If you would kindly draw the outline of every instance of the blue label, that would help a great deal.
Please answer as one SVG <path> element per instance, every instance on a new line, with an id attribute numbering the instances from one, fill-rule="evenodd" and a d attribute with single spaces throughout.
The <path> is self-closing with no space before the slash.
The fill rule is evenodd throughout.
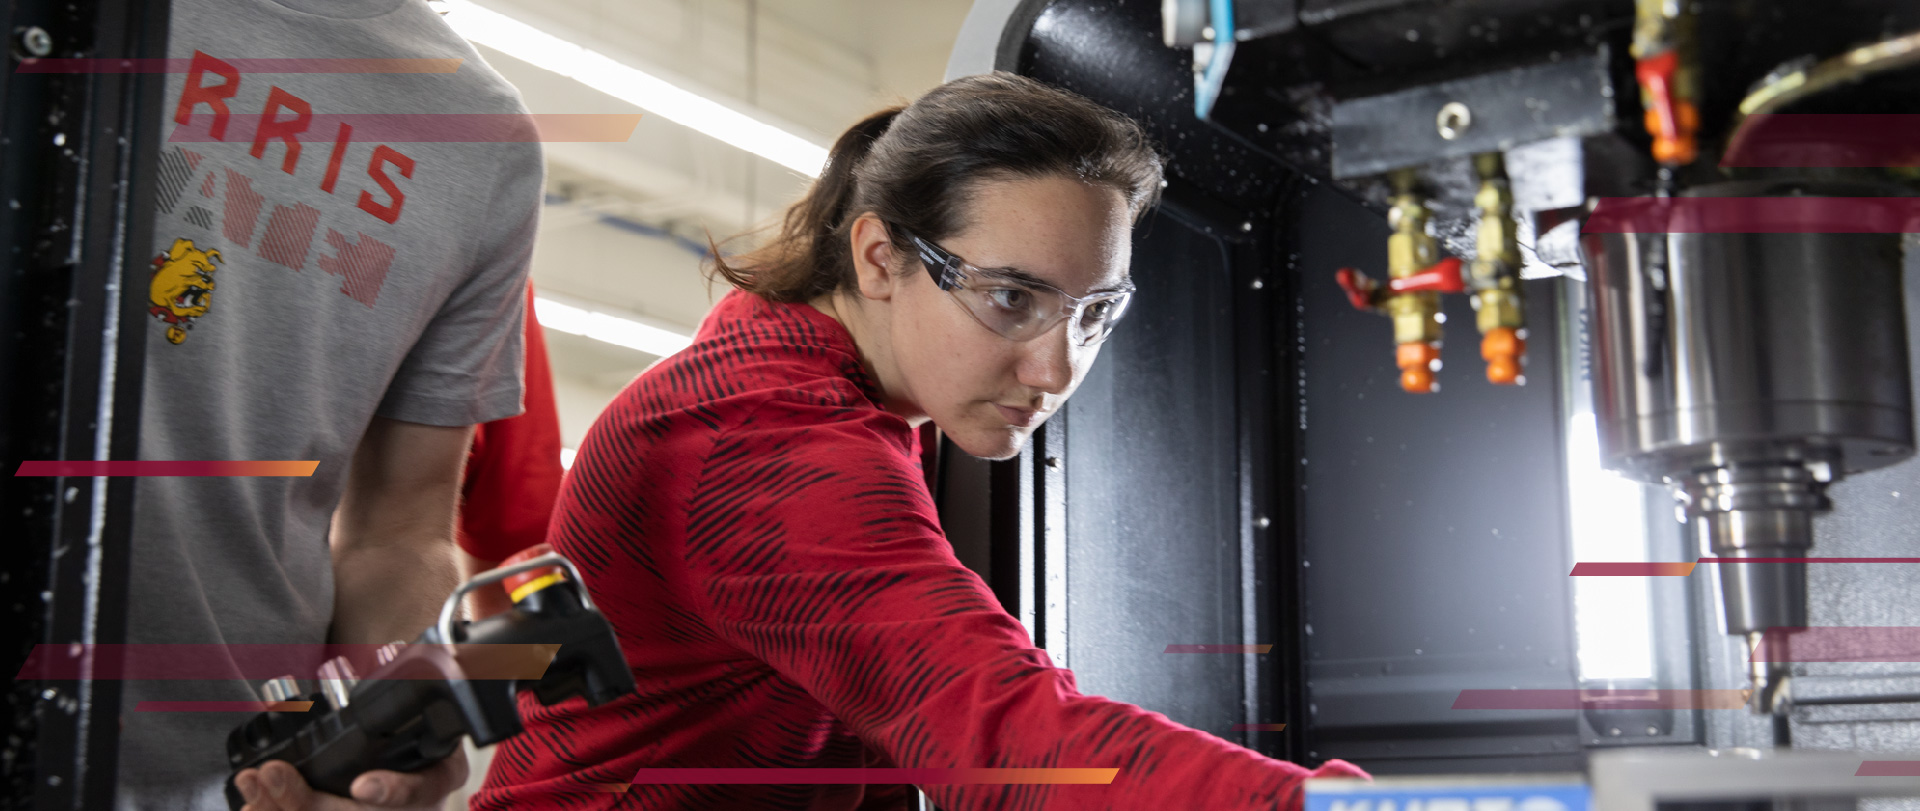
<path id="1" fill-rule="evenodd" d="M 1590 793 L 1587 786 L 1570 784 L 1505 784 L 1437 786 L 1425 787 L 1359 786 L 1335 791 L 1315 790 L 1314 782 L 1309 782 L 1303 811 L 1589 811 Z"/>

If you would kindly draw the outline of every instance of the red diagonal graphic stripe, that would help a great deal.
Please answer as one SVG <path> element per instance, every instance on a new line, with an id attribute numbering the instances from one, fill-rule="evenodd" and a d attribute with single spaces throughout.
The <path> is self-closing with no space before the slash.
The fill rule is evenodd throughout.
<path id="1" fill-rule="evenodd" d="M 1109 784 L 1120 770 L 1104 768 L 983 768 L 937 769 L 915 768 L 644 768 L 632 780 L 633 784 L 737 784 L 770 785 L 886 784 Z"/>
<path id="2" fill-rule="evenodd" d="M 641 114 L 386 113 L 336 114 L 317 113 L 312 115 L 305 132 L 334 133 L 343 125 L 352 127 L 354 140 L 390 143 L 491 143 L 568 142 L 625 142 L 631 137 L 641 118 Z M 233 128 L 217 138 L 211 132 L 215 117 L 200 117 L 173 129 L 166 140 L 175 143 L 205 143 L 250 138 L 265 119 L 261 114 L 233 113 L 227 119 Z"/>
<path id="3" fill-rule="evenodd" d="M 1269 644 L 1169 644 L 1163 652 L 1184 654 L 1195 653 L 1250 653 L 1261 654 L 1268 653 L 1273 646 Z"/>
<path id="4" fill-rule="evenodd" d="M 324 73 L 373 74 L 425 73 L 456 73 L 463 60 L 459 58 L 239 58 L 221 60 L 244 74 L 301 74 Z M 156 58 L 134 59 L 99 58 L 29 58 L 21 61 L 16 73 L 148 74 L 157 73 L 188 73 L 193 60 L 188 58 Z"/>
<path id="5" fill-rule="evenodd" d="M 1696 564 L 1692 562 L 1598 562 L 1585 561 L 1577 562 L 1569 576 L 1689 576 Z"/>
<path id="6" fill-rule="evenodd" d="M 293 207 L 275 206 L 269 218 L 258 252 L 261 257 L 294 270 L 302 270 L 320 215 L 319 210 L 297 202 Z"/>
<path id="7" fill-rule="evenodd" d="M 14 476 L 54 476 L 77 477 L 116 476 L 311 476 L 317 467 L 317 461 L 253 461 L 231 460 L 178 461 L 140 460 L 97 461 L 89 460 L 39 460 L 22 462 Z"/>
<path id="8" fill-rule="evenodd" d="M 226 168 L 227 185 L 223 214 L 223 235 L 238 247 L 248 247 L 265 197 L 252 189 L 250 179 L 246 176 Z"/>
<path id="9" fill-rule="evenodd" d="M 356 232 L 356 240 L 350 243 L 346 236 L 329 228 L 323 240 L 336 251 L 335 257 L 320 256 L 317 261 L 321 268 L 328 273 L 342 276 L 341 292 L 370 308 L 374 306 L 395 255 L 394 247 L 363 233 Z"/>

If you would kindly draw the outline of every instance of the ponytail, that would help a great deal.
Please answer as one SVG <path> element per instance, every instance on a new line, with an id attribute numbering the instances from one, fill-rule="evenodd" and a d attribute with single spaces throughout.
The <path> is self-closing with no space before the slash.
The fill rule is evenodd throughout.
<path id="1" fill-rule="evenodd" d="M 960 231 L 968 220 L 966 207 L 980 182 L 995 179 L 1061 177 L 1107 186 L 1121 192 L 1135 221 L 1159 196 L 1163 166 L 1139 124 L 1083 97 L 1014 74 L 997 72 L 960 78 L 932 90 L 907 107 L 886 109 L 855 124 L 834 143 L 823 171 L 802 199 L 787 208 L 773 242 L 728 260 L 710 239 L 709 275 L 775 302 L 802 302 L 856 286 L 849 241 L 852 222 L 866 211 L 925 239 L 940 240 Z M 894 228 L 888 228 L 898 251 L 906 252 Z"/>
<path id="2" fill-rule="evenodd" d="M 857 184 L 855 169 L 904 107 L 893 107 L 868 116 L 841 135 L 833 146 L 820 176 L 816 179 L 803 198 L 786 209 L 777 239 L 769 245 L 729 263 L 710 239 L 709 277 L 719 276 L 731 284 L 774 302 L 803 302 L 836 290 L 851 273 L 847 242 L 842 231 Z"/>

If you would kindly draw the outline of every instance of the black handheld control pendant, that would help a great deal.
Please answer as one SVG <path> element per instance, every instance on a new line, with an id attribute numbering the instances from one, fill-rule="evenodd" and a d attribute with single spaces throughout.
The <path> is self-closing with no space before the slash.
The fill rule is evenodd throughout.
<path id="1" fill-rule="evenodd" d="M 310 712 L 265 711 L 233 730 L 227 744 L 231 772 L 225 790 L 231 807 L 237 811 L 244 803 L 232 776 L 275 759 L 291 762 L 313 788 L 348 797 L 354 778 L 369 770 L 420 771 L 453 754 L 466 735 L 479 747 L 496 743 L 523 731 L 515 699 L 520 688 L 531 688 L 542 703 L 550 705 L 579 694 L 595 706 L 634 691 L 634 679 L 610 625 L 592 603 L 573 564 L 541 544 L 460 586 L 444 603 L 437 626 L 427 629 L 413 644 L 382 647 L 373 671 L 356 680 L 346 656 L 327 661 L 315 675 L 323 690 L 302 696 L 292 676 L 268 681 L 266 691 L 272 701 L 312 700 Z M 472 623 L 453 619 L 462 596 L 476 588 L 502 581 L 513 597 L 513 609 Z M 539 679 L 502 678 L 512 672 L 540 671 L 539 663 L 557 647 Z"/>

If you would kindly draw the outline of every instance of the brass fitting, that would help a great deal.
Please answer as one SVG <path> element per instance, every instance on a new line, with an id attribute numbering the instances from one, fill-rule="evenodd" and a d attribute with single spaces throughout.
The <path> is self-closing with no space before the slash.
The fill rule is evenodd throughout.
<path id="1" fill-rule="evenodd" d="M 1699 82 L 1694 63 L 1694 16 L 1686 7 L 1686 0 L 1637 0 L 1634 34 L 1630 52 L 1636 63 L 1636 77 L 1645 114 L 1645 126 L 1653 140 L 1652 154 L 1659 163 L 1671 167 L 1692 163 L 1698 155 L 1699 112 L 1696 100 L 1699 96 Z"/>
<path id="2" fill-rule="evenodd" d="M 1510 183 L 1504 171 L 1504 162 L 1500 153 L 1481 153 L 1473 161 L 1480 183 L 1474 199 L 1479 218 L 1476 234 L 1476 256 L 1471 265 L 1472 298 L 1478 328 L 1483 337 L 1481 354 L 1488 363 L 1488 380 L 1496 384 L 1516 384 L 1522 381 L 1519 370 L 1526 343 L 1522 337 L 1525 324 L 1524 298 L 1519 278 L 1520 258 Z"/>
<path id="3" fill-rule="evenodd" d="M 1398 292 L 1387 296 L 1382 308 L 1392 319 L 1397 350 L 1397 365 L 1402 369 L 1401 386 L 1409 392 L 1426 393 L 1434 390 L 1433 373 L 1438 365 L 1441 324 L 1438 318 L 1441 308 L 1440 294 L 1436 292 Z M 1426 230 L 1429 213 L 1420 196 L 1414 191 L 1411 175 L 1402 173 L 1395 177 L 1396 192 L 1388 212 L 1388 222 L 1393 231 L 1388 244 L 1388 272 L 1390 279 L 1403 279 L 1414 275 L 1434 264 L 1440 257 L 1437 242 Z"/>

